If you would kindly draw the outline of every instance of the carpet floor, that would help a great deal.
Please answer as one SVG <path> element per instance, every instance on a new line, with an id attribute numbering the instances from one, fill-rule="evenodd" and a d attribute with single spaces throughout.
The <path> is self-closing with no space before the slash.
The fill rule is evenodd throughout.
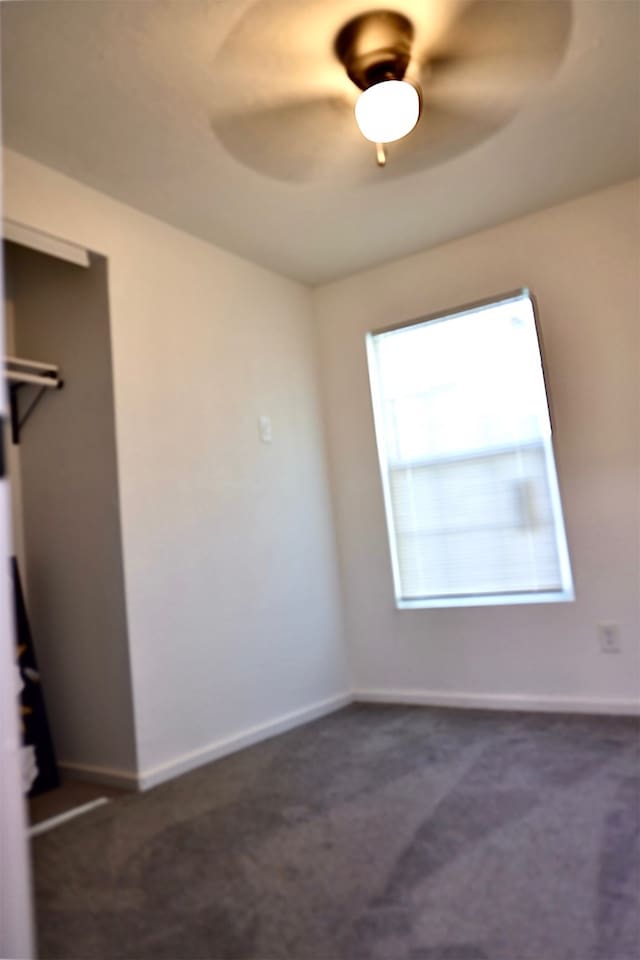
<path id="1" fill-rule="evenodd" d="M 33 844 L 39 950 L 41 958 L 209 960 L 636 960 L 640 957 L 640 722 L 632 718 L 584 717 L 357 705 L 214 763 L 143 794 L 121 798 L 35 839 Z"/>

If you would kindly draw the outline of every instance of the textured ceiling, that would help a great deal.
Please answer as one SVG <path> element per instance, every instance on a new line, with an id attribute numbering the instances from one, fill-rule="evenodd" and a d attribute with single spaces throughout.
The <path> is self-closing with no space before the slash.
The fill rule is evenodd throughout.
<path id="1" fill-rule="evenodd" d="M 515 110 L 497 110 L 498 122 L 473 126 L 473 95 L 464 104 L 470 133 L 451 149 L 461 125 L 432 127 L 443 144 L 422 166 L 411 162 L 411 136 L 380 171 L 347 112 L 332 109 L 333 97 L 356 99 L 331 51 L 335 31 L 347 18 L 372 6 L 355 0 L 207 0 L 107 0 L 87 2 L 1 2 L 4 143 L 13 148 L 159 218 L 289 276 L 315 284 L 470 233 L 640 173 L 640 4 L 634 0 L 574 0 L 569 13 L 570 31 L 554 69 L 543 71 L 519 90 Z M 425 43 L 465 11 L 465 0 L 385 0 L 384 6 L 404 11 L 417 22 L 419 43 Z M 239 103 L 256 118 L 234 142 L 220 118 Z M 281 101 L 293 106 L 276 130 L 263 110 Z M 320 112 L 295 109 L 304 98 L 328 94 Z M 282 139 L 291 144 L 292 171 L 282 165 Z M 317 138 L 318 125 L 335 135 Z M 420 124 L 429 125 L 428 108 Z"/>

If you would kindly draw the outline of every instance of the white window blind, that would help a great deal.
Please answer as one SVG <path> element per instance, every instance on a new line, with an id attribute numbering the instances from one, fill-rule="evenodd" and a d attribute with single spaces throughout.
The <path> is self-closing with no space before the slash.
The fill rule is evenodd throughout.
<path id="1" fill-rule="evenodd" d="M 367 337 L 371 384 L 397 603 L 401 606 L 446 605 L 573 599 L 572 583 L 551 439 L 551 427 L 533 304 L 527 291 L 494 302 Z"/>

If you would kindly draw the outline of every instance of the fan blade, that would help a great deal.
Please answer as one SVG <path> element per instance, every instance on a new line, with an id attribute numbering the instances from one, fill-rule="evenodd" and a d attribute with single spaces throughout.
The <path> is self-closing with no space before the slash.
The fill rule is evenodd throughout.
<path id="1" fill-rule="evenodd" d="M 352 85 L 333 50 L 334 35 L 342 24 L 346 0 L 258 0 L 251 3 L 240 15 L 218 49 L 214 63 L 216 73 L 224 79 L 224 89 L 219 90 L 226 104 L 237 110 L 252 108 L 246 99 L 256 95 L 274 105 L 293 96 L 298 99 L 331 95 L 349 95 Z"/>
<path id="2" fill-rule="evenodd" d="M 568 41 L 571 19 L 570 3 L 560 0 L 474 0 L 455 19 L 438 44 L 427 57 L 422 72 L 423 107 L 420 122 L 410 135 L 389 148 L 388 177 L 402 176 L 437 165 L 472 148 L 493 135 L 506 124 L 540 82 L 557 68 L 562 59 Z"/>
<path id="3" fill-rule="evenodd" d="M 474 147 L 497 132 L 504 125 L 505 119 L 503 112 L 487 110 L 482 111 L 474 110 L 469 111 L 435 100 L 425 102 L 421 118 L 415 129 L 406 137 L 387 146 L 388 163 L 385 169 L 385 178 L 395 179 L 433 167 Z M 375 174 L 371 170 L 370 179 Z"/>
<path id="4" fill-rule="evenodd" d="M 350 103 L 341 97 L 321 97 L 214 117 L 212 121 L 213 130 L 224 147 L 235 159 L 253 170 L 276 179 L 291 182 L 305 182 L 327 174 L 348 161 L 350 143 L 353 150 L 360 139 Z"/>
<path id="5" fill-rule="evenodd" d="M 561 62 L 568 43 L 571 25 L 571 6 L 568 0 L 476 0 L 462 11 L 436 46 L 421 55 L 423 88 L 443 89 L 465 100 L 470 107 L 488 97 L 495 101 L 514 104 L 520 101 L 533 87 L 552 75 Z"/>

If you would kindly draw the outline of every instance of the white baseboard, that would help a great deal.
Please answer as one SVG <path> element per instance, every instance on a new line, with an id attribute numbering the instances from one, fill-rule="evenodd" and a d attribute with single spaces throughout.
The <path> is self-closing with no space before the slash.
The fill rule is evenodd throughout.
<path id="1" fill-rule="evenodd" d="M 343 693 L 271 720 L 177 757 L 167 762 L 142 772 L 137 779 L 138 789 L 145 790 L 205 764 L 279 734 L 345 707 L 353 701 L 352 693 Z"/>
<path id="2" fill-rule="evenodd" d="M 556 696 L 533 696 L 521 694 L 477 694 L 454 691 L 450 692 L 423 690 L 392 689 L 388 690 L 372 689 L 360 689 L 353 692 L 353 702 L 416 705 L 482 709 L 585 714 L 640 715 L 640 700 L 622 699 L 579 698 Z"/>
<path id="3" fill-rule="evenodd" d="M 533 696 L 518 694 L 476 694 L 454 691 L 450 692 L 403 689 L 359 689 L 351 693 L 346 692 L 276 718 L 172 759 L 137 775 L 133 772 L 62 761 L 58 765 L 62 773 L 76 778 L 130 791 L 146 790 L 205 764 L 343 708 L 353 702 L 488 709 L 492 710 L 640 716 L 640 701 L 629 699 L 577 698 L 554 696 Z"/>
<path id="4" fill-rule="evenodd" d="M 135 772 L 65 761 L 59 761 L 57 765 L 60 772 L 68 777 L 84 781 L 112 787 L 128 791 L 135 791 L 139 790 L 138 777 Z"/>

